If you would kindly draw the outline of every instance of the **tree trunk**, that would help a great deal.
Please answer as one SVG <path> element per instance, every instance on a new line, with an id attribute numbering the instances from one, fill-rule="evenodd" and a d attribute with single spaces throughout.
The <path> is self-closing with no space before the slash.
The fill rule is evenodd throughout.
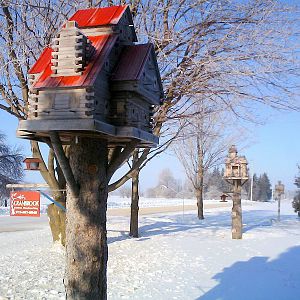
<path id="1" fill-rule="evenodd" d="M 197 136 L 197 159 L 198 169 L 197 167 L 196 194 L 197 203 L 198 213 L 198 218 L 200 219 L 204 219 L 203 208 L 203 184 L 204 170 L 203 163 L 204 157 L 203 153 L 202 144 L 199 138 L 199 136 Z"/>
<path id="2" fill-rule="evenodd" d="M 106 215 L 108 193 L 107 188 L 108 184 L 107 179 L 107 159 L 108 155 L 107 150 L 107 141 L 103 140 L 87 138 L 79 138 L 76 144 L 73 139 L 70 148 L 70 156 L 69 160 L 74 176 L 76 182 L 80 190 L 78 197 L 74 196 L 69 187 L 67 189 L 66 253 L 66 266 L 65 281 L 66 295 L 67 299 L 88 299 L 92 300 L 101 299 L 107 299 L 107 281 L 106 276 L 108 255 L 107 250 Z"/>
<path id="3" fill-rule="evenodd" d="M 242 217 L 241 198 L 241 180 L 234 180 L 234 190 L 233 195 L 232 220 L 232 239 L 242 239 Z"/>
<path id="4" fill-rule="evenodd" d="M 199 219 L 204 219 L 203 206 L 203 187 L 199 187 L 196 191 L 197 206 L 198 216 Z"/>
<path id="5" fill-rule="evenodd" d="M 129 235 L 136 238 L 138 237 L 138 222 L 139 202 L 139 171 L 137 171 L 133 174 L 132 179 L 132 187 L 131 206 L 130 229 L 130 231 Z M 135 151 L 133 157 L 133 164 L 138 158 L 138 151 Z"/>

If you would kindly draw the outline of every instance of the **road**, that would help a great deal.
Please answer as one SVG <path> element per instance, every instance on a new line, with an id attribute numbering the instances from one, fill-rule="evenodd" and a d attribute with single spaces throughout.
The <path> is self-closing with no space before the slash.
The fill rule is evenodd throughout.
<path id="1" fill-rule="evenodd" d="M 4 216 L 0 216 L 0 233 L 7 232 L 24 231 L 28 231 L 32 230 L 41 229 L 48 223 L 48 219 L 47 215 L 42 215 L 39 217 L 16 217 Z"/>
<path id="2" fill-rule="evenodd" d="M 20 217 L 0 216 L 0 233 L 6 232 L 27 231 L 36 230 L 44 228 L 48 223 L 48 219 L 47 215 L 42 215 L 39 217 Z M 149 215 L 157 213 L 182 212 L 183 212 L 183 206 L 170 206 L 166 207 L 154 207 L 140 208 L 139 213 L 141 215 Z M 130 208 L 112 208 L 108 210 L 108 216 L 130 216 Z M 203 208 L 207 208 L 230 207 L 232 202 L 226 202 L 224 203 L 205 203 Z M 196 210 L 196 205 L 185 205 L 184 210 L 187 211 L 191 211 Z"/>

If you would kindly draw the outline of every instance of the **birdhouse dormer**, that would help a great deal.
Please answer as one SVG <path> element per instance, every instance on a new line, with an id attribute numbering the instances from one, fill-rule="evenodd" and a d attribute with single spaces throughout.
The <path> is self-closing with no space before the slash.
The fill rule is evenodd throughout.
<path id="1" fill-rule="evenodd" d="M 112 123 L 119 126 L 135 126 L 152 133 L 152 118 L 154 106 L 159 104 L 163 96 L 163 91 L 160 76 L 153 45 L 149 43 L 150 44 L 146 44 L 125 46 L 121 53 L 121 58 L 115 68 L 111 80 L 111 89 L 112 93 L 111 108 L 111 113 L 110 115 Z"/>

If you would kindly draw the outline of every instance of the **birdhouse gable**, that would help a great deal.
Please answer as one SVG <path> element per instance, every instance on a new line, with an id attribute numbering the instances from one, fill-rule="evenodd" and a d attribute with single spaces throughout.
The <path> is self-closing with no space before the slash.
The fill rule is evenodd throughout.
<path id="1" fill-rule="evenodd" d="M 163 90 L 160 76 L 153 45 L 151 44 L 143 44 L 139 45 L 125 46 L 121 54 L 121 58 L 114 71 L 111 79 L 112 81 L 112 91 L 131 91 L 138 94 L 151 104 L 158 105 L 163 96 Z"/>

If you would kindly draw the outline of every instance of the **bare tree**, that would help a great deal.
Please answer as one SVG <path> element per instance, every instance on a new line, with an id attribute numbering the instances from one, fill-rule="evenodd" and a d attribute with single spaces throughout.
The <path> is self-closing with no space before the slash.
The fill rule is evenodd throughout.
<path id="1" fill-rule="evenodd" d="M 8 146 L 5 139 L 4 135 L 0 133 L 0 204 L 7 206 L 7 199 L 9 196 L 9 192 L 6 188 L 7 183 L 16 183 L 21 181 L 23 177 L 23 170 L 22 165 L 23 157 L 20 153 L 19 149 L 15 149 Z"/>
<path id="2" fill-rule="evenodd" d="M 299 28 L 299 9 L 280 4 L 277 0 L 256 0 L 243 2 L 230 0 L 220 0 L 208 1 L 204 0 L 192 1 L 187 0 L 179 1 L 167 0 L 169 1 L 135 1 L 131 4 L 135 14 L 135 22 L 140 37 L 155 44 L 165 90 L 166 99 L 155 115 L 155 133 L 161 137 L 162 144 L 158 149 L 154 150 L 145 149 L 138 160 L 126 174 L 110 185 L 109 190 L 113 190 L 128 181 L 137 168 L 141 169 L 151 158 L 156 156 L 167 148 L 178 131 L 178 120 L 189 116 L 189 110 L 196 102 L 205 100 L 207 104 L 207 113 L 227 109 L 231 110 L 238 117 L 248 120 L 257 120 L 258 111 L 262 104 L 278 109 L 299 109 L 297 77 L 299 73 L 297 50 L 299 42 L 296 36 Z"/>
<path id="3" fill-rule="evenodd" d="M 221 164 L 226 156 L 229 146 L 239 140 L 243 139 L 243 143 L 247 137 L 242 128 L 237 126 L 236 122 L 237 121 L 229 117 L 228 111 L 215 113 L 205 114 L 206 109 L 205 106 L 197 104 L 197 111 L 200 113 L 183 121 L 185 125 L 181 132 L 181 133 L 174 145 L 175 154 L 184 167 L 187 177 L 193 186 L 197 200 L 198 214 L 198 219 L 204 219 L 203 208 L 204 179 L 208 170 Z"/>

